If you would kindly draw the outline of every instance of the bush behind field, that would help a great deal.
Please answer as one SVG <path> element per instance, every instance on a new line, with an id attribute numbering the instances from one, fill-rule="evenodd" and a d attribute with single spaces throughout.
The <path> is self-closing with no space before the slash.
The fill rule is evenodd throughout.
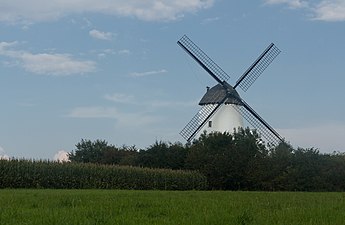
<path id="1" fill-rule="evenodd" d="M 125 189 L 148 190 L 203 190 L 207 188 L 207 182 L 206 177 L 195 171 L 189 171 L 162 169 L 154 169 L 134 167 L 105 165 L 73 163 L 62 163 L 47 161 L 15 160 L 0 160 L 0 188 L 40 188 L 63 189 L 91 189 L 95 188 L 102 189 Z"/>

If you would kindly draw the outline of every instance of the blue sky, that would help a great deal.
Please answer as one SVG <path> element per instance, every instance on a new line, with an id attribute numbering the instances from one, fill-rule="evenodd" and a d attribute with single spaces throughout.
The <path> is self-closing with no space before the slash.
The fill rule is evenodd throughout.
<path id="1" fill-rule="evenodd" d="M 345 0 L 265 0 L 247 1 L 203 0 L 115 0 L 111 1 L 71 0 L 31 0 L 24 3 L 19 0 L 0 0 L 0 100 L 1 104 L 0 123 L 0 155 L 4 157 L 52 159 L 60 151 L 72 151 L 81 139 L 104 139 L 115 145 L 134 145 L 143 149 L 158 140 L 174 142 L 183 140 L 178 133 L 199 109 L 198 102 L 205 92 L 205 87 L 215 85 L 215 81 L 192 60 L 175 42 L 185 33 L 231 76 L 229 83 L 233 84 L 237 79 L 271 42 L 275 43 L 282 52 L 246 93 L 238 92 L 257 112 L 294 146 L 319 148 L 321 152 L 345 151 L 345 142 L 341 139 L 345 137 L 344 72 L 345 46 Z"/>

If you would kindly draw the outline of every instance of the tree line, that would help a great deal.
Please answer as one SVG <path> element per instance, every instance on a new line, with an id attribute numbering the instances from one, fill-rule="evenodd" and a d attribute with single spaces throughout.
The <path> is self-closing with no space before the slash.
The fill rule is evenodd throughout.
<path id="1" fill-rule="evenodd" d="M 91 141 L 83 139 L 76 145 L 76 149 L 69 153 L 69 159 L 73 162 L 124 165 L 154 168 L 163 168 L 177 170 L 197 170 L 207 177 L 209 189 L 222 190 L 291 191 L 345 191 L 345 153 L 335 152 L 330 154 L 320 153 L 316 148 L 300 148 L 294 149 L 289 143 L 280 143 L 277 147 L 264 144 L 258 134 L 248 129 L 239 129 L 233 133 L 216 133 L 204 134 L 190 144 L 172 143 L 157 141 L 145 149 L 138 149 L 134 146 L 125 146 L 117 147 L 108 143 L 104 140 Z"/>

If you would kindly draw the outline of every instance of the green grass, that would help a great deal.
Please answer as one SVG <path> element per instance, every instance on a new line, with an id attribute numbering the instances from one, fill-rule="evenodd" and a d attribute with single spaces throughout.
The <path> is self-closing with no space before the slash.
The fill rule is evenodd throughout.
<path id="1" fill-rule="evenodd" d="M 159 225 L 198 225 L 237 224 L 241 225 L 252 224 L 260 224 L 264 225 L 273 224 L 315 224 L 320 225 L 327 224 L 332 225 L 345 224 L 345 193 L 304 193 L 233 192 L 211 191 L 133 191 L 111 190 L 35 190 L 13 189 L 2 189 L 0 193 L 0 225 L 14 224 L 18 225 L 22 224 L 49 225 L 59 224 L 84 225 L 108 224 Z"/>

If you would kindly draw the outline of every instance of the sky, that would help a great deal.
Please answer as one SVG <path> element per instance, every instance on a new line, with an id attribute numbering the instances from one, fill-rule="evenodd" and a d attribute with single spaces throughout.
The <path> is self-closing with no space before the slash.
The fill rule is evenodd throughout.
<path id="1" fill-rule="evenodd" d="M 213 0 L 100 0 L 96 1 L 88 0 L 0 0 L 0 158 L 56 159 L 75 149 L 75 145 L 82 139 L 96 140 L 101 139 L 117 146 L 127 145 L 147 148 L 156 141 L 179 142 L 185 143 L 179 133 L 199 109 L 198 102 L 206 91 L 206 86 L 212 86 L 217 83 L 175 43 L 185 34 L 191 39 L 231 76 L 229 83 L 233 84 L 272 41 L 282 52 L 246 92 L 238 91 L 242 98 L 289 142 L 295 147 L 316 148 L 325 153 L 336 151 L 345 152 L 345 107 L 344 70 L 345 48 L 345 0 L 261 0 L 247 1 Z"/>

